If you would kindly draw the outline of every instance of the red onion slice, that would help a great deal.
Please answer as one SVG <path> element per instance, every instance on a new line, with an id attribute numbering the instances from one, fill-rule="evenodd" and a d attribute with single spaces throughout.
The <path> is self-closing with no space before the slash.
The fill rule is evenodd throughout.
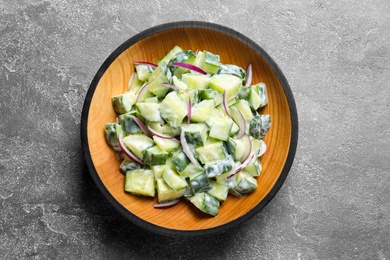
<path id="1" fill-rule="evenodd" d="M 185 68 L 199 73 L 205 75 L 208 73 L 206 72 L 202 69 L 194 65 L 188 63 L 180 62 L 176 62 L 169 65 L 172 66 L 173 66 Z"/>
<path id="2" fill-rule="evenodd" d="M 146 84 L 140 88 L 140 89 L 137 94 L 136 103 L 140 101 L 140 98 L 142 95 L 143 94 L 146 92 L 148 87 L 150 83 L 148 83 Z"/>
<path id="3" fill-rule="evenodd" d="M 198 165 L 198 163 L 193 154 L 186 140 L 185 135 L 183 130 L 182 129 L 180 136 L 180 140 L 183 150 L 183 151 L 189 159 L 193 164 Z"/>
<path id="4" fill-rule="evenodd" d="M 249 63 L 246 70 L 246 77 L 245 81 L 244 86 L 251 86 L 252 82 L 253 73 L 252 70 L 252 65 L 253 64 Z"/>
<path id="5" fill-rule="evenodd" d="M 132 115 L 129 115 L 138 125 L 144 133 L 146 135 L 149 137 L 153 137 L 152 136 L 150 132 L 147 127 L 146 127 L 140 119 Z"/>
<path id="6" fill-rule="evenodd" d="M 179 198 L 174 200 L 173 200 L 169 202 L 163 203 L 154 204 L 153 207 L 156 208 L 163 208 L 175 205 L 176 204 L 179 202 L 180 202 L 181 199 Z"/>
<path id="7" fill-rule="evenodd" d="M 174 137 L 172 136 L 163 134 L 157 131 L 148 125 L 147 127 L 150 132 L 154 135 L 161 138 L 167 139 L 171 139 Z"/>
<path id="8" fill-rule="evenodd" d="M 153 63 L 141 61 L 137 62 L 134 62 L 135 65 L 145 65 L 153 68 L 153 69 L 157 68 L 158 65 L 157 65 Z"/>
<path id="9" fill-rule="evenodd" d="M 246 135 L 247 144 L 245 145 L 246 149 L 244 154 L 240 160 L 242 164 L 247 158 L 248 158 L 252 151 L 252 141 L 251 141 L 249 136 Z"/>
<path id="10" fill-rule="evenodd" d="M 229 106 L 228 107 L 227 101 L 227 97 L 226 90 L 225 88 L 223 95 L 223 105 L 226 112 L 229 117 L 232 118 L 232 117 Z"/>
<path id="11" fill-rule="evenodd" d="M 119 134 L 118 138 L 119 144 L 120 147 L 123 152 L 127 157 L 136 162 L 142 165 L 144 165 L 144 163 L 137 157 L 131 152 L 128 150 L 124 143 L 122 138 L 122 134 Z"/>
<path id="12" fill-rule="evenodd" d="M 240 111 L 236 108 L 233 107 L 232 112 L 233 119 L 238 126 L 239 127 L 239 131 L 237 135 L 238 140 L 239 139 L 243 137 L 246 131 L 246 122 L 244 116 L 241 111 Z"/>
<path id="13" fill-rule="evenodd" d="M 230 178 L 237 174 L 237 173 L 241 171 L 248 166 L 253 159 L 254 159 L 255 155 L 253 152 L 250 157 L 249 157 L 238 167 L 234 170 L 230 172 L 228 176 L 226 177 L 229 178 Z"/>
<path id="14" fill-rule="evenodd" d="M 190 96 L 188 99 L 188 111 L 187 118 L 188 124 L 190 124 L 192 112 L 192 104 Z"/>

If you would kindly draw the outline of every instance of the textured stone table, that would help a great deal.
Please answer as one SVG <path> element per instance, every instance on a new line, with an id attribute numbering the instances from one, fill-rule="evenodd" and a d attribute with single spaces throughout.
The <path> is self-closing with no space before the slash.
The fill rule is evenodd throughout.
<path id="1" fill-rule="evenodd" d="M 390 2 L 386 0 L 356 1 L 254 1 L 137 1 L 60 1 L 56 0 L 12 1 L 0 1 L 0 259 L 306 259 L 390 259 L 390 61 Z M 174 239 L 152 234 L 126 221 L 114 211 L 94 185 L 84 165 L 80 142 L 80 117 L 85 95 L 91 81 L 101 64 L 117 46 L 140 31 L 159 24 L 179 20 L 197 20 L 213 22 L 233 28 L 254 40 L 270 54 L 282 69 L 290 84 L 296 100 L 299 117 L 299 143 L 295 161 L 286 182 L 277 195 L 263 211 L 238 228 L 218 236 L 192 239 Z"/>

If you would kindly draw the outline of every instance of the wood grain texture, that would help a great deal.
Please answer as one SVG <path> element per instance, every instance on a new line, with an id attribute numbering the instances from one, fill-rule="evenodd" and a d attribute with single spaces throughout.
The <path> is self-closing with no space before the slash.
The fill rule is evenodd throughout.
<path id="1" fill-rule="evenodd" d="M 291 99 L 286 95 L 286 86 L 282 85 L 273 68 L 264 58 L 262 54 L 252 48 L 243 41 L 221 31 L 208 28 L 187 27 L 156 31 L 122 50 L 118 49 L 118 54 L 102 72 L 94 86 L 94 91 L 89 94 L 91 98 L 88 111 L 84 111 L 83 115 L 86 121 L 87 148 L 94 167 L 92 174 L 96 174 L 107 190 L 108 196 L 112 198 L 125 209 L 121 213 L 129 211 L 132 219 L 142 219 L 141 224 L 154 231 L 162 233 L 166 231 L 192 231 L 207 230 L 230 225 L 239 219 L 244 219 L 248 218 L 259 210 L 259 204 L 263 203 L 263 208 L 273 195 L 264 200 L 278 181 L 283 182 L 285 176 L 281 178 L 286 162 L 291 154 L 292 132 L 298 130 L 293 128 L 291 104 L 295 105 Z M 250 61 L 253 66 L 253 83 L 263 82 L 267 85 L 269 104 L 258 112 L 271 115 L 272 125 L 265 139 L 269 150 L 260 158 L 263 168 L 261 176 L 257 178 L 258 186 L 255 192 L 244 198 L 237 198 L 230 195 L 226 201 L 222 203 L 218 217 L 210 217 L 202 213 L 190 203 L 183 201 L 173 207 L 162 209 L 156 209 L 152 206 L 157 202 L 156 198 L 148 198 L 132 195 L 124 192 L 124 177 L 119 170 L 119 162 L 116 158 L 114 152 L 105 141 L 104 132 L 104 123 L 115 121 L 116 115 L 111 104 L 111 97 L 127 91 L 128 82 L 134 69 L 133 62 L 138 61 L 148 61 L 154 63 L 171 49 L 175 44 L 184 49 L 199 50 L 207 50 L 220 55 L 221 63 L 236 64 L 245 68 Z M 162 226 L 162 231 L 157 229 Z"/>

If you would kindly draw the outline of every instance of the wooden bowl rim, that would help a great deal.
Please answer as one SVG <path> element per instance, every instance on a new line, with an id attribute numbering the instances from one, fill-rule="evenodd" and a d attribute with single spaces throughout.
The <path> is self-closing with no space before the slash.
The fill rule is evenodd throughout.
<path id="1" fill-rule="evenodd" d="M 295 157 L 298 139 L 298 118 L 295 101 L 291 90 L 287 80 L 281 70 L 273 59 L 256 43 L 242 34 L 230 28 L 214 23 L 198 21 L 179 21 L 175 22 L 167 23 L 152 27 L 137 34 L 127 40 L 111 53 L 101 66 L 97 72 L 91 83 L 85 98 L 81 116 L 81 121 L 80 130 L 82 148 L 87 168 L 93 180 L 103 195 L 120 214 L 140 227 L 152 232 L 168 236 L 177 237 L 193 237 L 209 235 L 214 235 L 231 229 L 248 220 L 264 208 L 269 203 L 279 190 L 283 184 L 289 172 Z M 129 211 L 116 200 L 107 189 L 101 180 L 94 166 L 89 148 L 87 131 L 88 125 L 88 117 L 90 105 L 96 88 L 100 80 L 105 72 L 118 56 L 132 45 L 145 38 L 157 33 L 178 28 L 196 28 L 212 30 L 231 36 L 241 41 L 249 46 L 265 60 L 272 69 L 279 81 L 284 91 L 290 111 L 291 125 L 291 134 L 290 145 L 286 162 L 280 175 L 272 189 L 259 204 L 242 216 L 230 222 L 223 225 L 207 229 L 197 230 L 176 230 L 163 227 L 150 223 L 140 218 Z"/>

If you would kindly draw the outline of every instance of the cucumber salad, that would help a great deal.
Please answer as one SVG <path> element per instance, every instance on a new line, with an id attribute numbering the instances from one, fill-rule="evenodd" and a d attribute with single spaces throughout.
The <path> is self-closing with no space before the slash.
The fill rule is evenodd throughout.
<path id="1" fill-rule="evenodd" d="M 156 64 L 144 61 L 134 63 L 135 71 L 130 79 L 127 92 L 113 97 L 111 101 L 118 116 L 116 122 L 105 123 L 105 136 L 108 143 L 117 152 L 121 161 L 120 170 L 125 176 L 124 190 L 129 193 L 144 196 L 157 197 L 155 208 L 171 206 L 186 198 L 198 209 L 212 216 L 217 216 L 220 206 L 227 198 L 229 194 L 240 197 L 250 194 L 258 187 L 256 177 L 260 176 L 262 165 L 258 159 L 266 150 L 266 145 L 263 140 L 271 124 L 271 120 L 269 114 L 261 114 L 257 111 L 268 103 L 266 87 L 264 83 L 252 83 L 252 67 L 250 63 L 246 70 L 234 64 L 222 64 L 218 55 L 205 50 L 195 52 L 175 46 L 163 57 Z"/>

